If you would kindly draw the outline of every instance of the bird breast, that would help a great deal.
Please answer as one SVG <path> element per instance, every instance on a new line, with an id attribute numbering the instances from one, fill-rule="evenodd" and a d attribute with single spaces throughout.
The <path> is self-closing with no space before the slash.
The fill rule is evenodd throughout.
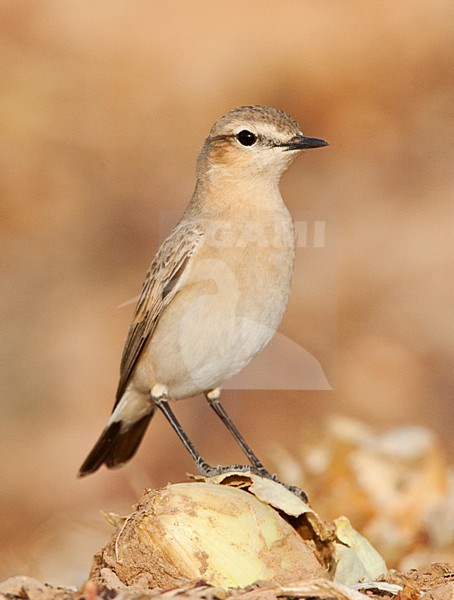
<path id="1" fill-rule="evenodd" d="M 289 296 L 293 266 L 295 242 L 293 224 L 287 209 L 249 219 L 216 219 L 203 227 L 205 234 L 204 243 L 193 260 L 187 279 L 172 301 L 164 310 L 144 356 L 155 381 L 166 385 L 170 396 L 176 399 L 195 395 L 218 386 L 241 370 L 267 343 L 278 327 Z"/>

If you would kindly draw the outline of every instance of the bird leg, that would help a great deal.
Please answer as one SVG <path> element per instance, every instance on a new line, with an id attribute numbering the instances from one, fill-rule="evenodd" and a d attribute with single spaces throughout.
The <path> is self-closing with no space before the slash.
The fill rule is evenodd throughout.
<path id="1" fill-rule="evenodd" d="M 205 396 L 208 402 L 211 407 L 231 433 L 253 466 L 259 471 L 269 475 L 263 465 L 245 441 L 223 407 L 219 400 L 221 391 L 220 388 L 216 388 L 206 393 Z"/>
<path id="2" fill-rule="evenodd" d="M 243 465 L 234 465 L 226 467 L 218 466 L 214 467 L 208 464 L 201 456 L 189 438 L 173 412 L 168 403 L 165 392 L 160 390 L 160 395 L 153 395 L 154 387 L 151 395 L 154 403 L 164 415 L 181 440 L 193 459 L 199 472 L 205 477 L 211 477 L 232 471 L 248 471 L 250 467 Z"/>
<path id="3" fill-rule="evenodd" d="M 246 443 L 220 403 L 219 400 L 220 390 L 217 389 L 205 394 L 210 405 L 236 439 L 250 461 L 252 465 L 252 467 L 246 465 L 212 466 L 203 459 L 189 438 L 170 407 L 167 398 L 167 389 L 163 386 L 155 385 L 151 393 L 153 402 L 156 406 L 164 415 L 190 454 L 195 463 L 198 470 L 203 477 L 210 477 L 234 471 L 239 472 L 252 472 L 281 484 L 304 501 L 308 501 L 305 493 L 296 486 L 290 486 L 279 481 L 275 475 L 271 475 L 264 467 Z"/>
<path id="4" fill-rule="evenodd" d="M 219 387 L 204 393 L 209 404 L 231 433 L 244 452 L 258 474 L 282 485 L 306 502 L 308 497 L 301 489 L 296 486 L 292 486 L 279 481 L 275 474 L 271 475 L 265 468 L 245 441 L 223 407 L 219 400 L 221 391 Z"/>

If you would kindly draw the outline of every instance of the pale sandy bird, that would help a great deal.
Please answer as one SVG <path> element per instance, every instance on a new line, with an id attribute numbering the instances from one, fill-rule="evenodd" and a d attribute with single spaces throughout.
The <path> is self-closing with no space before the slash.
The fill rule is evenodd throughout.
<path id="1" fill-rule="evenodd" d="M 222 471 L 222 467 L 212 467 L 203 460 L 173 414 L 168 401 L 191 397 L 203 393 L 211 406 L 237 440 L 254 468 L 268 475 L 261 463 L 245 442 L 219 402 L 220 386 L 237 373 L 266 345 L 278 327 L 289 297 L 295 252 L 295 238 L 293 222 L 279 191 L 279 179 L 301 150 L 328 145 L 325 141 L 304 136 L 295 120 L 282 111 L 263 106 L 245 106 L 230 111 L 215 123 L 201 150 L 197 164 L 197 182 L 193 196 L 179 223 L 161 246 L 148 271 L 127 337 L 122 357 L 120 380 L 113 412 L 102 434 L 80 469 L 80 477 L 94 472 L 103 464 L 110 468 L 120 466 L 134 455 L 157 407 L 161 410 L 190 452 L 200 472 L 206 477 Z"/>

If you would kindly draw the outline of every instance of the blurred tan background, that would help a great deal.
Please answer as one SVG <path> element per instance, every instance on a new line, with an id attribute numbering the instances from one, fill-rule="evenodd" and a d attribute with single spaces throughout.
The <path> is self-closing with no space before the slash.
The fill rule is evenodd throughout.
<path id="1" fill-rule="evenodd" d="M 226 391 L 225 404 L 259 456 L 267 463 L 274 443 L 292 451 L 304 444 L 303 431 L 316 431 L 333 412 L 357 417 L 380 430 L 399 424 L 427 424 L 439 437 L 447 456 L 453 457 L 453 263 L 454 8 L 451 0 L 414 0 L 369 2 L 243 1 L 87 0 L 2 1 L 0 8 L 0 55 L 1 315 L 0 500 L 1 578 L 22 573 L 59 583 L 78 584 L 86 577 L 93 551 L 99 549 L 110 532 L 98 510 L 127 512 L 143 485 L 157 486 L 182 479 L 194 469 L 183 447 L 160 415 L 155 418 L 135 460 L 121 471 L 102 471 L 79 482 L 75 473 L 103 426 L 113 404 L 122 346 L 133 307 L 117 307 L 139 291 L 143 276 L 163 234 L 159 220 L 182 210 L 192 194 L 196 153 L 214 121 L 233 106 L 256 103 L 277 106 L 296 117 L 306 134 L 327 139 L 331 147 L 303 155 L 284 178 L 282 189 L 291 212 L 324 219 L 336 232 L 336 247 L 321 264 L 310 249 L 299 251 L 293 294 L 280 330 L 319 359 L 334 391 Z M 215 464 L 243 460 L 236 445 L 200 398 L 178 404 L 175 410 L 205 457 Z"/>

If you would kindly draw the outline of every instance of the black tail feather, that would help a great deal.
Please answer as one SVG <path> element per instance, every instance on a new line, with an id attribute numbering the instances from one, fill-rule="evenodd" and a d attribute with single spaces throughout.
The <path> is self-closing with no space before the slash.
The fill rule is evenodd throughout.
<path id="1" fill-rule="evenodd" d="M 78 476 L 83 477 L 97 471 L 103 463 L 109 468 L 119 467 L 130 459 L 136 452 L 151 419 L 153 412 L 143 417 L 127 429 L 121 432 L 122 422 L 117 420 L 107 427 L 106 427 L 98 440 L 79 470 Z"/>

